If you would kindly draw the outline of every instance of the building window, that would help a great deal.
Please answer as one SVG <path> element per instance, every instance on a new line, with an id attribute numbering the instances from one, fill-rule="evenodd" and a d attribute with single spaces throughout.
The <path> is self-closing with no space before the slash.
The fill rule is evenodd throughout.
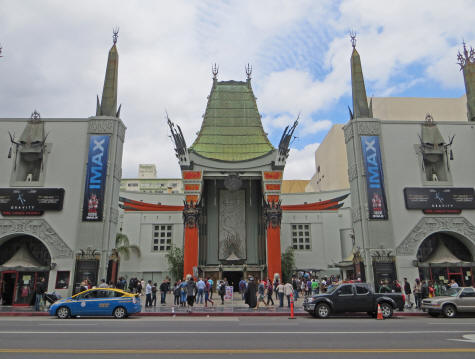
<path id="1" fill-rule="evenodd" d="M 57 274 L 55 286 L 55 289 L 66 289 L 69 287 L 69 283 L 70 273 L 69 271 L 58 271 Z"/>
<path id="2" fill-rule="evenodd" d="M 291 224 L 292 232 L 292 248 L 295 250 L 311 250 L 310 224 Z"/>
<path id="3" fill-rule="evenodd" d="M 153 235 L 152 252 L 166 252 L 171 250 L 172 243 L 172 239 L 173 225 L 153 225 Z"/>

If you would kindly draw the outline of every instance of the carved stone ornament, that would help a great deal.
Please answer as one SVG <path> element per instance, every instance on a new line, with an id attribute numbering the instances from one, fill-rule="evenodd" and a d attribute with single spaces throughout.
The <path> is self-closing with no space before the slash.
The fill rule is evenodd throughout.
<path id="1" fill-rule="evenodd" d="M 393 256 L 393 249 L 383 248 L 385 249 L 369 249 L 370 256 L 373 257 L 388 257 Z"/>
<path id="2" fill-rule="evenodd" d="M 80 249 L 76 256 L 77 259 L 86 260 L 93 260 L 100 259 L 100 252 L 97 250 L 91 247 L 87 247 L 86 249 Z"/>
<path id="3" fill-rule="evenodd" d="M 50 225 L 43 219 L 7 219 L 5 220 L 0 220 L 0 238 L 13 235 L 30 235 L 42 241 L 46 246 L 50 252 L 52 258 L 72 258 L 73 252 L 69 246 L 64 242 Z"/>
<path id="4" fill-rule="evenodd" d="M 119 124 L 118 129 L 118 135 L 121 141 L 124 142 L 126 129 L 125 125 L 120 121 L 117 123 Z"/>
<path id="5" fill-rule="evenodd" d="M 119 214 L 119 210 L 115 207 L 111 207 L 110 214 L 110 221 L 113 223 L 118 223 Z"/>
<path id="6" fill-rule="evenodd" d="M 236 174 L 229 174 L 224 180 L 224 186 L 230 191 L 236 191 L 240 189 L 242 185 L 242 181 L 240 177 Z"/>
<path id="7" fill-rule="evenodd" d="M 356 178 L 357 176 L 357 167 L 356 163 L 352 163 L 354 164 L 349 165 L 348 170 L 348 174 L 349 180 L 350 182 Z"/>
<path id="8" fill-rule="evenodd" d="M 346 143 L 348 143 L 353 137 L 353 125 L 351 122 L 344 127 L 345 144 Z"/>
<path id="9" fill-rule="evenodd" d="M 282 212 L 281 204 L 280 201 L 278 202 L 265 202 L 264 205 L 264 216 L 266 227 L 270 224 L 272 228 L 276 228 L 281 226 Z"/>
<path id="10" fill-rule="evenodd" d="M 368 122 L 358 122 L 358 134 L 364 136 L 376 136 L 380 135 L 380 123 L 373 120 L 374 121 Z"/>
<path id="11" fill-rule="evenodd" d="M 101 133 L 112 134 L 114 130 L 114 120 L 110 119 L 90 119 L 88 125 L 88 133 Z"/>
<path id="12" fill-rule="evenodd" d="M 418 248 L 424 240 L 431 234 L 442 231 L 447 232 L 453 232 L 461 235 L 468 239 L 475 245 L 475 226 L 469 222 L 465 217 L 426 217 L 421 219 L 418 223 L 396 249 L 396 254 L 402 256 L 416 256 Z"/>
<path id="13" fill-rule="evenodd" d="M 200 204 L 194 204 L 193 202 L 189 203 L 185 201 L 184 205 L 183 214 L 184 225 L 188 228 L 194 228 L 198 225 L 201 209 L 199 205 Z"/>
<path id="14" fill-rule="evenodd" d="M 354 207 L 351 209 L 352 217 L 352 221 L 353 223 L 361 221 L 361 212 L 359 207 Z"/>

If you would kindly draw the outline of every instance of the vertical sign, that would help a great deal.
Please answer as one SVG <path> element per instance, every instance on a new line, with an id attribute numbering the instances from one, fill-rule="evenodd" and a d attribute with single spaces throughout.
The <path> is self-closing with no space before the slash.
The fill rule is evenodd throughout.
<path id="1" fill-rule="evenodd" d="M 91 135 L 90 138 L 85 186 L 82 220 L 85 221 L 102 221 L 103 217 L 103 205 L 105 193 L 106 176 L 107 172 L 108 153 L 109 141 L 110 137 L 107 135 Z"/>
<path id="2" fill-rule="evenodd" d="M 385 193 L 384 188 L 384 180 L 380 148 L 379 140 L 379 136 L 361 136 L 362 152 L 366 175 L 369 219 L 387 219 L 388 217 Z"/>

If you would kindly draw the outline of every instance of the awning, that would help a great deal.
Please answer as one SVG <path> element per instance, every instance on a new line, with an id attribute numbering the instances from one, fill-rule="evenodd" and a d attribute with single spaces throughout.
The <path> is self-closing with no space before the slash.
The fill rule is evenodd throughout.
<path id="1" fill-rule="evenodd" d="M 474 262 L 465 262 L 460 259 L 453 254 L 441 240 L 438 240 L 438 244 L 435 250 L 426 261 L 420 263 L 417 265 L 421 267 L 436 266 L 472 266 Z"/>
<path id="2" fill-rule="evenodd" d="M 350 253 L 350 255 L 349 255 L 341 261 L 335 264 L 335 266 L 340 268 L 353 267 L 354 262 L 353 261 L 354 257 L 354 253 Z"/>
<path id="3" fill-rule="evenodd" d="M 13 256 L 6 262 L 0 266 L 0 271 L 12 270 L 21 271 L 48 271 L 51 269 L 47 266 L 42 266 L 31 254 L 24 243 Z"/>

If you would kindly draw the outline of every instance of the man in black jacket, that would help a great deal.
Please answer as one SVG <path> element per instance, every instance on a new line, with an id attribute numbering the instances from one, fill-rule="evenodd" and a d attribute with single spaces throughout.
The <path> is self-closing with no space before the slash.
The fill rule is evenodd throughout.
<path id="1" fill-rule="evenodd" d="M 40 306 L 43 299 L 44 294 L 46 291 L 46 285 L 44 277 L 40 278 L 40 282 L 37 283 L 35 293 L 36 293 L 35 304 L 35 311 L 40 311 Z"/>
<path id="2" fill-rule="evenodd" d="M 406 295 L 406 307 L 408 308 L 412 308 L 411 295 L 412 293 L 410 284 L 407 280 L 407 278 L 404 278 L 404 291 Z"/>

